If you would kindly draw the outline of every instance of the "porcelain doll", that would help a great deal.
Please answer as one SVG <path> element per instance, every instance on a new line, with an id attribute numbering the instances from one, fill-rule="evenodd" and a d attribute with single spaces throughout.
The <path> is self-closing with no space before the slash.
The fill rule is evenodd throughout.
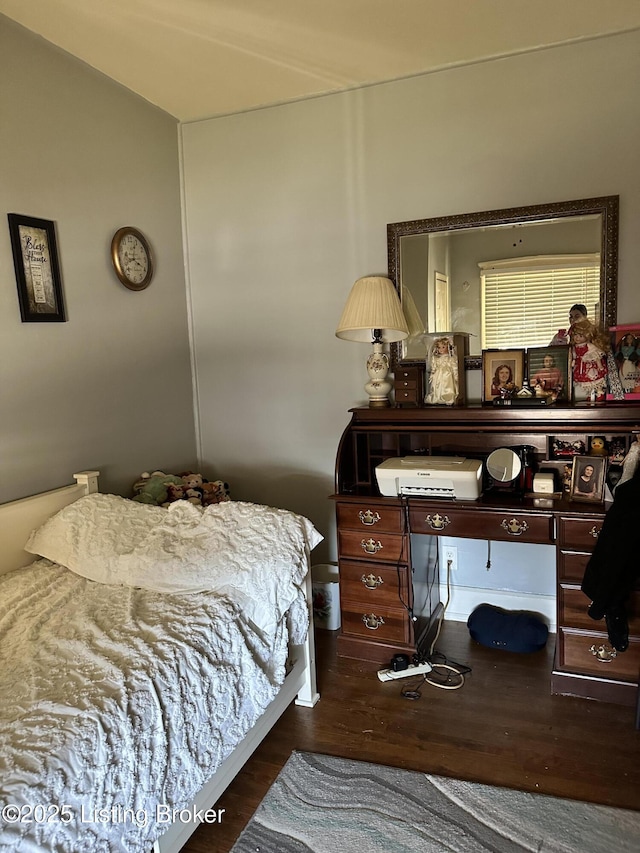
<path id="1" fill-rule="evenodd" d="M 459 392 L 459 379 L 457 355 L 455 346 L 448 337 L 440 337 L 433 342 L 428 365 L 429 373 L 429 389 L 424 402 L 430 404 L 437 404 L 452 405 L 456 402 Z"/>
<path id="2" fill-rule="evenodd" d="M 585 319 L 574 324 L 570 331 L 574 396 L 575 401 L 586 401 L 599 402 L 605 399 L 607 384 L 607 352 L 609 348 L 609 338 L 599 327 Z"/>

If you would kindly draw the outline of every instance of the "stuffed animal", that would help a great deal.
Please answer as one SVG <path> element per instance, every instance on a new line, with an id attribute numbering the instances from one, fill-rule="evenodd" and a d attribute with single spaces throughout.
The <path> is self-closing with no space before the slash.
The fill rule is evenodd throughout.
<path id="1" fill-rule="evenodd" d="M 230 500 L 229 495 L 229 485 L 221 480 L 217 480 L 212 482 L 203 482 L 202 486 L 203 494 L 203 504 L 207 506 Z"/>
<path id="2" fill-rule="evenodd" d="M 182 478 L 176 475 L 167 474 L 162 471 L 154 471 L 151 473 L 143 472 L 140 479 L 133 486 L 134 495 L 133 500 L 138 502 L 155 505 L 161 505 L 168 501 L 168 486 L 173 484 L 183 486 Z"/>
<path id="3" fill-rule="evenodd" d="M 183 500 L 185 497 L 185 491 L 183 486 L 171 482 L 167 487 L 167 500 L 161 505 L 164 507 L 168 507 L 172 503 L 178 500 Z"/>

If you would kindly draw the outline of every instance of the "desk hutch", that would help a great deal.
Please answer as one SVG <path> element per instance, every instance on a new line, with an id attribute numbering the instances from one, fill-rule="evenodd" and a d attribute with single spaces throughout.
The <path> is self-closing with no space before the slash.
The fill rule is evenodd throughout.
<path id="1" fill-rule="evenodd" d="M 629 442 L 640 429 L 640 405 L 630 403 L 534 408 L 498 408 L 483 406 L 412 408 L 355 408 L 340 441 L 336 465 L 336 503 L 342 615 L 338 654 L 386 664 L 396 652 L 414 653 L 418 636 L 433 636 L 444 606 L 439 600 L 438 579 L 419 575 L 426 570 L 412 564 L 410 533 L 555 545 L 557 578 L 557 629 L 555 658 L 551 679 L 551 692 L 631 705 L 635 704 L 640 666 L 640 591 L 636 591 L 629 604 L 630 644 L 626 651 L 618 654 L 609 643 L 604 620 L 596 622 L 586 614 L 589 602 L 580 589 L 582 576 L 605 515 L 605 504 L 572 502 L 565 493 L 561 498 L 533 498 L 502 490 L 487 490 L 477 501 L 446 501 L 420 497 L 398 498 L 380 497 L 374 468 L 386 458 L 411 455 L 464 455 L 482 458 L 498 447 L 531 446 L 538 463 L 548 458 L 552 437 L 565 441 L 588 440 L 590 436 L 623 437 Z M 420 588 L 420 604 L 418 608 L 416 588 Z"/>

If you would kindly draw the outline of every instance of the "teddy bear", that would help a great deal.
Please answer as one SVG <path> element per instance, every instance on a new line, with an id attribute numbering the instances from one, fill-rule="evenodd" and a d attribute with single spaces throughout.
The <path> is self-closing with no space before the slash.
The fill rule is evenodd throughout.
<path id="1" fill-rule="evenodd" d="M 133 486 L 134 495 L 133 500 L 141 503 L 155 505 L 161 505 L 168 500 L 168 487 L 171 485 L 183 485 L 182 478 L 176 475 L 166 473 L 162 471 L 154 471 L 151 473 L 147 472 L 143 472 L 140 478 Z"/>
<path id="2" fill-rule="evenodd" d="M 164 507 L 168 507 L 172 503 L 179 500 L 183 500 L 185 497 L 185 491 L 183 485 L 179 485 L 171 482 L 167 487 L 167 500 L 161 504 Z"/>
<path id="3" fill-rule="evenodd" d="M 202 506 L 204 502 L 203 478 L 201 474 L 192 472 L 186 472 L 181 475 L 182 484 L 184 488 L 184 495 L 185 499 L 195 504 Z"/>

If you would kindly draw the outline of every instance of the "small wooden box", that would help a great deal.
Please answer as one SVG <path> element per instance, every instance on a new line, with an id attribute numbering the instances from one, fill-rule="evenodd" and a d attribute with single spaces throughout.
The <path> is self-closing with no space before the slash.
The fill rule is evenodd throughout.
<path id="1" fill-rule="evenodd" d="M 395 402 L 397 406 L 422 406 L 424 397 L 424 371 L 419 367 L 400 367 L 395 370 L 394 377 L 394 390 Z"/>

